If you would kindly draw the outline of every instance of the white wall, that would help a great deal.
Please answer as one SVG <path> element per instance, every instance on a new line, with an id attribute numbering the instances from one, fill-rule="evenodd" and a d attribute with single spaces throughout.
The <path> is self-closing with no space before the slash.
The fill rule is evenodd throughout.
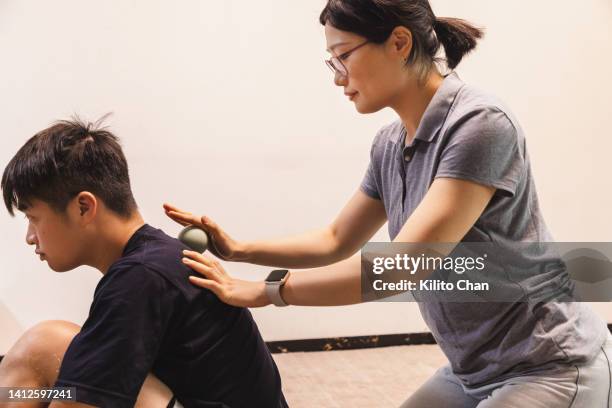
<path id="1" fill-rule="evenodd" d="M 13 343 L 14 343 L 14 339 L 18 337 L 24 330 L 18 323 L 13 315 L 1 301 L 0 304 L 0 328 L 2 335 L 0 335 L 0 353 L 4 353 L 9 350 Z"/>
<path id="2" fill-rule="evenodd" d="M 160 205 L 168 200 L 195 212 L 208 214 L 239 240 L 283 236 L 322 226 L 333 218 L 357 187 L 367 164 L 370 143 L 377 129 L 394 118 L 392 111 L 361 117 L 332 84 L 332 76 L 321 60 L 327 56 L 318 15 L 325 1 L 153 1 L 5 0 L 0 3 L 0 129 L 0 162 L 2 169 L 27 138 L 53 121 L 76 112 L 92 120 L 113 110 L 110 126 L 123 140 L 137 200 L 148 222 L 174 235 L 180 228 L 165 218 Z M 477 51 L 465 60 L 458 71 L 463 79 L 499 94 L 514 110 L 527 132 L 529 147 L 544 214 L 556 238 L 561 241 L 612 241 L 610 135 L 607 125 L 612 114 L 610 67 L 612 63 L 612 4 L 607 0 L 551 1 L 436 0 L 433 4 L 436 15 L 466 18 L 487 28 L 487 35 Z M 99 273 L 86 267 L 60 276 L 47 269 L 24 243 L 25 221 L 0 212 L 0 260 L 2 267 L 0 298 L 23 329 L 41 320 L 59 318 L 83 323 Z M 380 304 L 335 308 L 266 308 L 253 311 L 266 340 L 426 331 L 415 304 Z M 230 263 L 226 269 L 243 278 L 258 279 L 266 274 L 268 268 Z M 602 303 L 597 309 L 612 323 L 612 307 Z M 2 329 L 7 324 L 0 315 L 0 336 L 13 336 Z M 376 239 L 387 240 L 384 229 Z"/>

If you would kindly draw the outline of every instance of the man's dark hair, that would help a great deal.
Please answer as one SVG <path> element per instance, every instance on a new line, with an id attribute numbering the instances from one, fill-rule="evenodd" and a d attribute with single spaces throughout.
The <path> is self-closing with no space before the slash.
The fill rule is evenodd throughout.
<path id="1" fill-rule="evenodd" d="M 137 207 L 131 190 L 127 163 L 117 137 L 101 125 L 105 117 L 94 123 L 84 122 L 76 116 L 69 120 L 59 121 L 30 138 L 16 154 L 5 168 L 2 178 L 1 185 L 5 205 L 10 214 L 14 216 L 14 209 L 26 210 L 32 199 L 38 199 L 45 202 L 57 212 L 64 212 L 70 200 L 83 191 L 87 191 L 98 197 L 111 210 L 123 218 L 128 218 Z"/>

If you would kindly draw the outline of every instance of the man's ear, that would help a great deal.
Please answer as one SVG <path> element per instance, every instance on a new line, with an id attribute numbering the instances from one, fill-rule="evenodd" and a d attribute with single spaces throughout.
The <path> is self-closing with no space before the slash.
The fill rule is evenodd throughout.
<path id="1" fill-rule="evenodd" d="M 407 28 L 403 26 L 397 26 L 391 33 L 387 41 L 387 44 L 392 54 L 393 54 L 400 58 L 403 63 L 406 63 L 411 53 L 413 45 L 413 37 L 411 31 Z"/>
<path id="2" fill-rule="evenodd" d="M 98 205 L 97 199 L 91 192 L 83 191 L 85 192 L 80 192 L 74 200 L 78 209 L 79 217 L 80 221 L 86 224 L 91 222 L 95 217 L 97 213 Z"/>

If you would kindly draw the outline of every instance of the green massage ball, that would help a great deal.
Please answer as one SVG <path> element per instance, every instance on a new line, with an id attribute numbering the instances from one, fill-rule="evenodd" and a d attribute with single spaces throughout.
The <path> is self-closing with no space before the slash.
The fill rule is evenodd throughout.
<path id="1" fill-rule="evenodd" d="M 178 238 L 180 241 L 192 250 L 200 253 L 204 253 L 207 249 L 209 241 L 208 235 L 205 231 L 198 227 L 194 226 L 185 227 L 179 234 Z"/>

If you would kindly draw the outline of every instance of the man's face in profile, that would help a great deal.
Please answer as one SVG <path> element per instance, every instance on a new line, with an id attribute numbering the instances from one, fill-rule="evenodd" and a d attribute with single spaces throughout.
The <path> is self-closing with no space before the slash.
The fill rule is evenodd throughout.
<path id="1" fill-rule="evenodd" d="M 27 244 L 35 247 L 35 253 L 39 256 L 41 261 L 46 261 L 51 269 L 57 272 L 64 272 L 82 265 L 79 255 L 84 244 L 80 238 L 80 229 L 78 223 L 71 219 L 69 210 L 72 203 L 69 204 L 65 212 L 58 212 L 43 201 L 37 199 L 33 199 L 28 202 L 28 206 L 21 210 L 25 215 L 28 221 L 26 240 Z"/>

